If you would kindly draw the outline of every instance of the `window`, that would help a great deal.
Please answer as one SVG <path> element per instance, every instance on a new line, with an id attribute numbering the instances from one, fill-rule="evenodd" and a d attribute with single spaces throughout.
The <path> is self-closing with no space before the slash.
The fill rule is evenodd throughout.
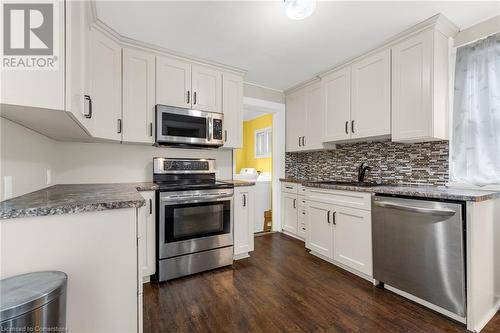
<path id="1" fill-rule="evenodd" d="M 272 127 L 260 129 L 255 131 L 255 150 L 254 148 L 255 154 L 255 158 L 268 158 L 272 156 Z"/>
<path id="2" fill-rule="evenodd" d="M 500 33 L 471 44 L 458 48 L 455 73 L 455 89 L 453 115 L 450 165 L 450 174 L 452 182 L 483 186 L 488 185 L 500 184 Z"/>

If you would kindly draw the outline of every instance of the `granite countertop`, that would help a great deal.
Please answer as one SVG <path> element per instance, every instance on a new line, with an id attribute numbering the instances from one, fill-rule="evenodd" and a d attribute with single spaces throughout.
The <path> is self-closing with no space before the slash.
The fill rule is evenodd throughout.
<path id="1" fill-rule="evenodd" d="M 246 186 L 252 186 L 256 184 L 254 181 L 240 180 L 221 180 L 221 182 L 222 182 L 234 185 L 235 187 Z"/>
<path id="2" fill-rule="evenodd" d="M 467 189 L 453 188 L 443 186 L 423 185 L 386 185 L 370 187 L 323 184 L 319 184 L 309 180 L 301 180 L 293 178 L 281 178 L 280 181 L 287 182 L 299 183 L 305 186 L 328 189 L 365 192 L 380 194 L 387 194 L 409 196 L 414 197 L 464 201 L 471 201 L 478 202 L 500 197 L 500 192 L 492 191 L 487 191 Z"/>
<path id="3" fill-rule="evenodd" d="M 4 201 L 0 202 L 0 219 L 6 219 L 20 217 L 40 216 L 66 214 L 70 214 L 111 209 L 128 208 L 135 208 L 143 206 L 145 202 L 144 198 L 140 195 L 139 191 L 148 191 L 158 189 L 157 185 L 151 182 L 145 182 L 141 183 L 92 184 L 66 184 L 56 185 Z"/>

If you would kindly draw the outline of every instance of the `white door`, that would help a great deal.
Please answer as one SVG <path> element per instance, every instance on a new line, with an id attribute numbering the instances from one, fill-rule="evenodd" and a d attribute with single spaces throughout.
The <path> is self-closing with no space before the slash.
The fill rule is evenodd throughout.
<path id="1" fill-rule="evenodd" d="M 351 86 L 351 67 L 346 67 L 330 74 L 322 78 L 321 82 L 322 86 L 323 103 L 323 142 L 344 140 L 350 138 L 351 104 L 350 100 Z"/>
<path id="2" fill-rule="evenodd" d="M 432 136 L 432 37 L 432 31 L 429 30 L 420 34 L 403 41 L 392 48 L 392 139 L 396 141 L 399 140 L 409 140 Z"/>
<path id="3" fill-rule="evenodd" d="M 306 133 L 303 140 L 304 149 L 309 150 L 322 148 L 322 134 L 321 129 L 323 124 L 322 119 L 323 114 L 321 92 L 321 82 L 316 83 L 306 87 L 306 119 L 307 117 L 306 125 L 307 123 Z"/>
<path id="4" fill-rule="evenodd" d="M 191 82 L 191 63 L 166 57 L 157 56 L 156 59 L 156 104 L 188 108 L 190 108 L 192 99 Z"/>
<path id="5" fill-rule="evenodd" d="M 192 105 L 193 109 L 214 112 L 222 112 L 222 72 L 218 70 L 207 67 L 196 65 L 192 65 L 192 88 L 193 96 Z"/>
<path id="6" fill-rule="evenodd" d="M 127 142 L 154 143 L 154 118 L 155 96 L 155 56 L 149 53 L 133 49 L 123 48 L 123 55 L 123 133 L 122 140 Z"/>
<path id="7" fill-rule="evenodd" d="M 307 243 L 309 249 L 328 258 L 333 259 L 333 248 L 332 219 L 333 209 L 332 205 L 311 201 L 307 201 L 306 206 Z"/>
<path id="8" fill-rule="evenodd" d="M 254 219 L 254 193 L 253 187 L 243 187 L 239 188 L 235 188 L 234 203 L 234 254 L 235 256 L 248 253 L 254 250 L 254 227 L 253 223 Z"/>
<path id="9" fill-rule="evenodd" d="M 142 277 L 146 277 L 155 274 L 156 261 L 155 250 L 155 198 L 155 191 L 145 191 L 140 193 L 146 201 L 146 205 L 139 209 L 139 220 L 138 218 L 141 240 L 141 246 L 140 253 L 141 257 Z"/>
<path id="10" fill-rule="evenodd" d="M 121 141 L 121 72 L 121 48 L 118 43 L 103 33 L 95 29 L 91 29 L 90 55 L 89 62 L 90 70 L 89 85 L 88 89 L 92 102 L 92 122 L 91 129 L 93 137 Z"/>
<path id="11" fill-rule="evenodd" d="M 282 213 L 282 229 L 296 236 L 298 232 L 298 202 L 296 194 L 282 193 L 282 206 L 283 204 Z"/>
<path id="12" fill-rule="evenodd" d="M 87 66 L 88 62 L 86 50 L 89 46 L 90 30 L 90 24 L 88 18 L 88 3 L 83 1 L 69 1 L 65 3 L 66 9 L 66 111 L 71 112 L 81 125 L 90 132 L 91 121 L 84 116 L 89 112 L 90 105 L 85 99 L 86 78 L 88 70 Z"/>
<path id="13" fill-rule="evenodd" d="M 243 124 L 242 120 L 243 108 L 243 77 L 229 73 L 223 73 L 223 103 L 222 110 L 224 115 L 223 124 L 224 134 L 223 132 L 224 142 L 224 147 L 229 148 L 242 148 L 242 140 Z"/>
<path id="14" fill-rule="evenodd" d="M 286 96 L 286 152 L 302 151 L 302 138 L 305 134 L 304 123 L 305 125 L 305 111 L 306 105 L 305 90 L 299 90 Z"/>
<path id="15" fill-rule="evenodd" d="M 352 66 L 352 83 L 351 138 L 363 138 L 390 135 L 391 125 L 391 73 L 390 50 L 388 49 L 376 54 L 355 62 Z"/>
<path id="16" fill-rule="evenodd" d="M 335 213 L 333 223 L 334 247 L 333 252 L 334 256 L 334 260 L 356 270 L 369 276 L 372 276 L 372 248 L 371 225 L 371 212 L 367 211 L 339 206 L 333 206 Z"/>

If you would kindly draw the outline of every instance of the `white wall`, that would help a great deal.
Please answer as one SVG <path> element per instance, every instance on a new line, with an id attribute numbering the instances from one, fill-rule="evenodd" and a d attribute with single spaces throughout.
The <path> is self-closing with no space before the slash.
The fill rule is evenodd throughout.
<path id="1" fill-rule="evenodd" d="M 55 141 L 6 119 L 0 117 L 0 200 L 7 199 L 4 186 L 5 177 L 12 177 L 12 196 L 17 196 L 34 191 L 38 190 L 47 186 L 47 170 L 52 170 L 52 174 L 54 173 L 55 161 L 55 152 L 56 143 Z"/>
<path id="2" fill-rule="evenodd" d="M 136 182 L 152 180 L 152 157 L 167 157 L 216 158 L 217 179 L 232 179 L 232 155 L 231 150 L 219 149 L 204 150 L 198 149 L 183 149 L 161 148 L 143 145 L 103 143 L 83 143 L 57 142 L 58 164 L 56 168 L 56 183 L 92 183 L 115 182 Z"/>

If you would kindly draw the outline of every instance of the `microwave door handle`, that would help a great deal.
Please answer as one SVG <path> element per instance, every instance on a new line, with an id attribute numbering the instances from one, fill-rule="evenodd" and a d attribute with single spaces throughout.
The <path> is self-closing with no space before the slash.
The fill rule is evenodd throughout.
<path id="1" fill-rule="evenodd" d="M 209 134 L 207 139 L 210 143 L 212 141 L 213 133 L 213 122 L 212 117 L 209 117 L 207 118 L 209 122 Z"/>

